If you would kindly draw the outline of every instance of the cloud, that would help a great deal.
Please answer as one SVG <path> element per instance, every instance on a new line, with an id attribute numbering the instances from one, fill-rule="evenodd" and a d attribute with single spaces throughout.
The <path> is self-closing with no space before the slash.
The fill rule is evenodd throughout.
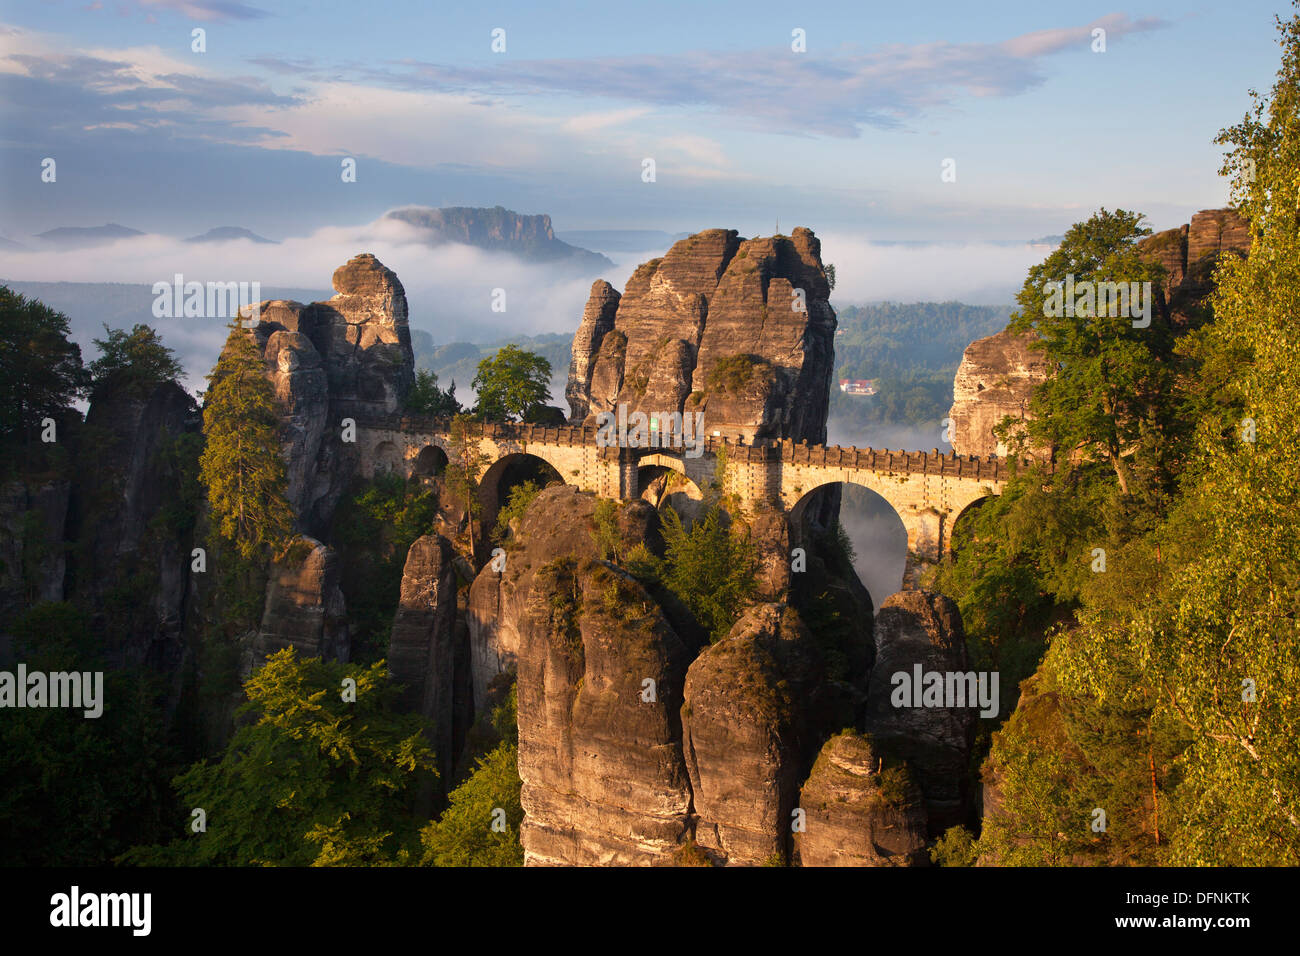
<path id="1" fill-rule="evenodd" d="M 1051 250 L 1047 245 L 1030 243 L 963 242 L 907 243 L 875 242 L 864 236 L 832 232 L 819 232 L 823 261 L 835 264 L 837 281 L 832 300 L 845 303 L 886 300 L 899 301 L 962 301 L 975 304 L 1010 304 L 1022 284 L 1030 266 L 1042 261 Z"/>
<path id="2" fill-rule="evenodd" d="M 144 293 L 156 282 L 173 282 L 177 272 L 188 282 L 259 282 L 265 299 L 271 289 L 289 288 L 330 290 L 333 271 L 358 253 L 371 252 L 396 273 L 406 289 L 412 327 L 430 332 L 438 345 L 454 341 L 488 341 L 509 336 L 576 330 L 595 275 L 566 274 L 553 263 L 530 263 L 511 256 L 457 244 L 427 245 L 424 231 L 396 220 L 382 218 L 361 227 L 327 227 L 268 246 L 244 239 L 188 245 L 171 236 L 148 234 L 69 252 L 38 246 L 24 250 L 0 249 L 0 274 L 10 281 L 124 283 L 139 286 L 140 294 L 128 305 L 129 321 L 153 324 L 186 365 L 188 386 L 200 387 L 224 340 L 226 318 L 155 318 L 152 314 L 153 295 Z M 89 357 L 95 354 L 89 338 L 102 334 L 101 323 L 111 313 L 91 306 L 69 314 L 74 335 Z M 603 277 L 620 287 L 638 263 L 652 256 L 628 252 Z M 491 311 L 495 289 L 505 289 L 506 312 Z"/>
<path id="3" fill-rule="evenodd" d="M 56 50 L 49 38 L 23 30 L 0 34 L 0 109 L 11 137 L 48 141 L 55 134 L 76 138 L 91 129 L 167 130 L 167 134 L 234 142 L 271 138 L 280 135 L 272 126 L 234 126 L 223 112 L 238 106 L 257 106 L 266 117 L 299 101 L 298 95 L 279 94 L 259 79 L 206 71 L 155 48 Z"/>
<path id="4" fill-rule="evenodd" d="M 260 19 L 269 16 L 269 12 L 232 0 L 138 0 L 143 7 L 169 10 L 191 19 L 208 22 L 216 21 Z"/>
<path id="5" fill-rule="evenodd" d="M 1095 27 L 1107 29 L 1108 40 L 1165 26 L 1157 17 L 1134 20 L 1123 14 L 1112 14 L 1084 25 L 1041 31 L 991 43 L 884 44 L 868 52 L 794 53 L 784 47 L 761 50 L 512 61 L 481 67 L 411 61 L 365 71 L 370 82 L 410 89 L 432 89 L 455 92 L 490 92 L 513 97 L 562 94 L 603 97 L 667 108 L 697 108 L 732 115 L 762 128 L 795 135 L 817 134 L 850 138 L 859 136 L 862 127 L 896 128 L 929 109 L 953 104 L 959 91 L 976 96 L 1012 96 L 1043 83 L 1041 58 L 1075 47 L 1086 51 Z"/>

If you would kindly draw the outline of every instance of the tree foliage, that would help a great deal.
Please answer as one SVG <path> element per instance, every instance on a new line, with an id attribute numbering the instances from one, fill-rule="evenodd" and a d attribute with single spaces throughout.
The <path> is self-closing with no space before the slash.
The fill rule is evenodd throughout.
<path id="1" fill-rule="evenodd" d="M 179 379 L 185 371 L 170 348 L 166 347 L 154 329 L 146 324 L 137 324 L 129 331 L 104 326 L 106 338 L 92 340 L 102 354 L 90 364 L 89 369 L 96 389 L 108 387 L 139 396 L 147 395 L 156 385 Z"/>
<path id="2" fill-rule="evenodd" d="M 1294 690 L 1300 680 L 1300 647 L 1294 610 L 1300 597 L 1300 562 L 1295 545 L 1300 499 L 1300 453 L 1293 424 L 1300 419 L 1300 181 L 1300 16 L 1280 24 L 1282 65 L 1270 97 L 1257 96 L 1243 122 L 1221 133 L 1235 202 L 1251 226 L 1249 257 L 1221 256 L 1215 268 L 1211 323 L 1180 341 L 1178 355 L 1189 360 L 1169 381 L 1166 407 L 1194 413 L 1184 432 L 1167 434 L 1161 455 L 1176 447 L 1180 474 L 1169 498 L 1123 503 L 1144 513 L 1142 520 L 1106 521 L 1114 532 L 1105 572 L 1085 576 L 1074 621 L 1059 630 L 1035 679 L 1039 707 L 1020 706 L 995 741 L 989 764 L 1000 776 L 1001 809 L 981 835 L 980 850 L 1001 862 L 1152 862 L 1188 865 L 1295 865 L 1300 862 L 1300 712 Z M 1107 832 L 1101 837 L 1080 828 L 1080 817 L 1098 808 L 1107 811 Z M 1148 399 L 1128 396 L 1122 407 L 1138 407 Z"/>
<path id="3" fill-rule="evenodd" d="M 73 415 L 73 403 L 86 392 L 90 378 L 83 367 L 80 347 L 69 340 L 68 317 L 35 300 L 29 300 L 5 286 L 0 286 L 0 441 L 26 440 L 35 434 L 43 418 L 50 417 L 58 421 Z"/>
<path id="4" fill-rule="evenodd" d="M 238 730 L 217 762 L 199 762 L 173 781 L 184 807 L 205 810 L 206 832 L 191 832 L 166 846 L 138 848 L 126 855 L 124 862 L 148 865 L 354 865 L 408 860 L 418 846 L 418 824 L 411 812 L 421 785 L 437 778 L 435 756 L 427 743 L 422 717 L 393 713 L 394 693 L 383 660 L 367 667 L 300 658 L 292 647 L 274 654 L 245 684 L 248 701 L 241 710 L 255 719 Z M 345 700 L 345 679 L 355 681 L 355 702 Z M 176 822 L 192 831 L 190 819 Z"/>
<path id="5" fill-rule="evenodd" d="M 507 420 L 532 421 L 549 400 L 549 385 L 552 372 L 551 363 L 544 357 L 509 343 L 491 357 L 481 360 L 472 385 L 478 397 L 475 413 L 480 420 L 502 421 Z"/>
<path id="6" fill-rule="evenodd" d="M 200 459 L 200 478 L 207 491 L 212 524 L 218 536 L 245 562 L 263 561 L 268 552 L 282 549 L 291 535 L 294 517 L 286 497 L 287 479 L 281 452 L 274 394 L 252 336 L 235 321 L 220 358 L 209 378 L 210 384 L 204 408 L 205 449 Z"/>
<path id="7" fill-rule="evenodd" d="M 1047 286 L 1073 275 L 1073 283 L 1152 283 L 1153 288 L 1163 279 L 1164 269 L 1140 255 L 1135 242 L 1152 231 L 1141 226 L 1142 214 L 1121 210 L 1110 212 L 1103 208 L 1089 219 L 1070 228 L 1061 243 L 1041 264 L 1031 267 L 1009 327 L 1016 332 L 1034 331 L 1038 335 L 1033 347 L 1043 351 L 1054 373 L 1034 391 L 1028 433 L 1030 446 L 1045 446 L 1069 455 L 1077 449 L 1111 463 L 1123 493 L 1128 493 L 1129 467 L 1124 456 L 1158 427 L 1159 410 L 1170 376 L 1171 333 L 1166 323 L 1153 318 L 1148 328 L 1134 327 L 1134 319 L 1121 309 L 1109 310 L 1096 303 L 1080 310 L 1049 307 Z"/>
<path id="8" fill-rule="evenodd" d="M 746 527 L 738 522 L 728 524 L 720 505 L 714 504 L 687 531 L 678 514 L 671 507 L 662 511 L 665 554 L 658 573 L 661 583 L 684 603 L 715 642 L 724 638 L 757 591 L 758 553 Z"/>
<path id="9" fill-rule="evenodd" d="M 415 381 L 406 399 L 406 409 L 410 414 L 434 417 L 450 417 L 460 413 L 463 409 L 460 403 L 455 397 L 455 385 L 454 381 L 445 391 L 438 386 L 438 378 L 436 374 L 425 369 L 418 369 L 415 375 Z"/>

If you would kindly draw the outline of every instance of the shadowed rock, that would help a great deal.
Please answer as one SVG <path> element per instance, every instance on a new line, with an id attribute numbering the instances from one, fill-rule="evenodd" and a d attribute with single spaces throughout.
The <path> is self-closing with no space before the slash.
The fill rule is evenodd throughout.
<path id="1" fill-rule="evenodd" d="M 403 685 L 402 702 L 407 709 L 418 712 L 432 721 L 434 730 L 433 743 L 443 781 L 450 779 L 457 748 L 453 731 L 457 723 L 454 712 L 455 682 L 456 600 L 457 582 L 451 545 L 444 537 L 426 534 L 416 540 L 409 550 L 402 577 L 400 597 L 391 632 L 388 656 L 389 671 L 395 681 Z"/>
<path id="2" fill-rule="evenodd" d="M 931 832 L 937 834 L 951 826 L 968 822 L 971 805 L 969 765 L 979 706 L 894 706 L 895 675 L 902 674 L 912 679 L 919 664 L 923 673 L 966 673 L 968 665 L 964 634 L 958 606 L 945 595 L 923 591 L 903 591 L 886 598 L 875 621 L 876 658 L 868 688 L 866 730 L 878 746 L 908 763 L 924 795 Z"/>
<path id="3" fill-rule="evenodd" d="M 921 794 L 906 766 L 880 754 L 869 739 L 847 731 L 827 740 L 801 792 L 799 805 L 805 814 L 805 830 L 794 835 L 801 866 L 906 866 L 926 863 L 926 816 Z"/>
<path id="4" fill-rule="evenodd" d="M 295 647 L 301 657 L 317 657 L 329 660 L 346 661 L 351 653 L 344 598 L 339 585 L 340 569 L 338 558 L 333 549 L 312 538 L 300 537 L 289 549 L 288 553 L 274 565 L 266 596 L 262 621 L 252 646 L 252 660 L 246 664 L 245 675 L 271 655 L 287 647 Z"/>

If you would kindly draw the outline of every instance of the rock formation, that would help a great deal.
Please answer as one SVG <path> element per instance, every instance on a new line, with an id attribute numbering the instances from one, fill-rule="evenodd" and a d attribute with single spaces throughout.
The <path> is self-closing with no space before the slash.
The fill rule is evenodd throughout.
<path id="1" fill-rule="evenodd" d="M 595 283 L 575 341 L 567 393 L 573 422 L 591 421 L 596 413 L 627 404 L 630 411 L 663 412 L 702 411 L 706 430 L 732 438 L 784 438 L 824 442 L 836 321 L 820 256 L 820 243 L 810 230 L 797 227 L 792 235 L 742 240 L 734 230 L 708 230 L 677 242 L 664 257 L 642 264 L 628 280 L 621 298 L 605 283 Z"/>
<path id="2" fill-rule="evenodd" d="M 773 603 L 747 609 L 725 638 L 705 649 L 691 664 L 686 676 L 685 701 L 682 711 L 682 740 L 696 817 L 695 842 L 719 864 L 757 865 L 789 858 L 792 821 L 801 783 L 831 725 L 846 722 L 844 712 L 836 713 L 822 691 L 824 670 L 812 637 L 794 612 Z"/>
<path id="3" fill-rule="evenodd" d="M 470 617 L 474 638 L 476 688 L 487 681 L 481 663 L 517 654 L 517 691 L 519 722 L 519 770 L 526 817 L 520 834 L 529 865 L 651 864 L 668 862 L 689 831 L 690 794 L 680 747 L 679 713 L 688 651 L 654 600 L 624 571 L 592 559 L 595 498 L 559 485 L 542 491 L 521 521 L 521 546 L 509 552 L 500 576 L 488 564 L 472 590 Z M 620 509 L 621 535 L 628 544 L 647 539 L 655 512 L 642 502 Z M 506 633 L 518 644 L 508 653 L 497 643 Z"/>
<path id="4" fill-rule="evenodd" d="M 491 208 L 465 207 L 430 208 L 416 206 L 391 211 L 385 218 L 406 223 L 422 230 L 431 245 L 454 242 L 489 250 L 511 253 L 527 260 L 569 266 L 588 275 L 613 265 L 612 261 L 602 255 L 570 245 L 556 238 L 549 215 L 522 215 L 499 206 Z"/>
<path id="5" fill-rule="evenodd" d="M 1161 316 L 1178 331 L 1202 322 L 1210 315 L 1207 299 L 1213 288 L 1212 274 L 1219 259 L 1224 253 L 1247 254 L 1251 243 L 1248 222 L 1233 208 L 1198 211 L 1186 225 L 1156 233 L 1138 242 L 1138 249 L 1166 269 L 1166 279 L 1158 294 L 1157 305 Z"/>
<path id="6" fill-rule="evenodd" d="M 251 658 L 244 663 L 245 676 L 269 656 L 287 647 L 295 647 L 302 657 L 317 657 L 340 661 L 348 661 L 350 645 L 344 600 L 339 584 L 339 561 L 333 549 L 311 538 L 301 537 L 291 546 L 287 555 L 274 566 L 268 587 L 261 624 L 251 646 Z"/>
<path id="7" fill-rule="evenodd" d="M 1016 335 L 1006 331 L 973 342 L 965 352 L 954 381 L 954 401 L 950 411 L 952 448 L 958 455 L 1006 455 L 1008 447 L 993 436 L 991 429 L 1008 415 L 1021 420 L 1028 418 L 1032 389 L 1050 374 L 1042 352 L 1030 348 L 1034 334 Z M 1137 243 L 1137 248 L 1146 258 L 1163 266 L 1167 275 L 1162 287 L 1155 289 L 1157 315 L 1178 332 L 1202 323 L 1209 317 L 1208 297 L 1213 288 L 1212 273 L 1220 257 L 1226 253 L 1246 255 L 1250 245 L 1249 224 L 1233 208 L 1224 209 L 1198 211 L 1188 224 L 1148 236 Z M 1051 450 L 1039 448 L 1028 450 L 1035 457 L 1046 456 Z"/>
<path id="8" fill-rule="evenodd" d="M 341 420 L 346 417 L 362 420 L 389 417 L 400 410 L 414 380 L 414 363 L 404 290 L 400 280 L 371 254 L 361 254 L 337 269 L 333 275 L 334 298 L 308 305 L 286 300 L 269 300 L 258 305 L 258 323 L 250 330 L 267 364 L 269 375 L 281 404 L 282 436 L 289 479 L 288 498 L 305 533 L 324 534 L 333 510 L 356 469 L 356 447 L 340 441 Z"/>
<path id="9" fill-rule="evenodd" d="M 895 866 L 923 864 L 928 861 L 926 850 L 926 815 L 920 791 L 905 766 L 881 755 L 868 738 L 846 731 L 827 741 L 801 791 L 799 805 L 805 814 L 803 831 L 794 833 L 800 866 Z"/>
<path id="10" fill-rule="evenodd" d="M 392 626 L 388 655 L 389 671 L 394 680 L 404 686 L 402 701 L 405 708 L 429 718 L 433 725 L 433 743 L 443 781 L 451 779 L 454 758 L 459 749 L 454 736 L 455 728 L 464 723 L 455 716 L 456 652 L 456 608 L 457 580 L 451 543 L 439 535 L 425 535 L 416 540 L 409 550 L 403 573 L 399 603 Z"/>
<path id="11" fill-rule="evenodd" d="M 1042 352 L 1031 347 L 1036 338 L 1033 332 L 1020 335 L 1005 330 L 992 336 L 978 339 L 966 348 L 954 380 L 954 401 L 949 413 L 952 448 L 957 455 L 982 457 L 1007 455 L 1007 446 L 994 435 L 993 430 L 1008 415 L 1022 421 L 1028 418 L 1033 387 L 1049 378 L 1049 369 Z"/>
<path id="12" fill-rule="evenodd" d="M 606 280 L 596 280 L 592 286 L 580 325 L 574 337 L 566 395 L 574 420 L 586 419 L 590 406 L 590 393 L 594 363 L 605 335 L 613 329 L 615 317 L 621 296 Z"/>
<path id="13" fill-rule="evenodd" d="M 164 382 L 141 392 L 128 383 L 103 383 L 92 396 L 85 425 L 81 465 L 72 482 L 69 532 L 79 545 L 70 577 L 70 591 L 92 609 L 96 628 L 104 635 L 106 656 L 111 661 L 170 669 L 182 659 L 181 634 L 189 584 L 193 515 L 167 517 L 183 490 L 181 439 L 198 431 L 200 423 L 194 400 L 174 382 Z M 134 596 L 127 608 L 109 597 L 127 587 Z"/>
<path id="14" fill-rule="evenodd" d="M 908 763 L 924 796 L 932 835 L 967 821 L 972 805 L 967 773 L 980 708 L 936 706 L 895 707 L 892 698 L 894 675 L 901 673 L 911 678 L 919 664 L 923 673 L 936 672 L 944 674 L 968 671 L 964 632 L 959 611 L 952 599 L 937 593 L 916 590 L 897 592 L 883 602 L 875 624 L 876 658 L 868 688 L 866 729 L 878 746 Z"/>

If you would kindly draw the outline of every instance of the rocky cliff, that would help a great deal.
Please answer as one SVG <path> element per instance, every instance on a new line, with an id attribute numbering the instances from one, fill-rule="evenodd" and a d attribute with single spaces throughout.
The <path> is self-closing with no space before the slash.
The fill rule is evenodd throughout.
<path id="1" fill-rule="evenodd" d="M 94 626 L 103 634 L 107 659 L 122 664 L 148 664 L 166 671 L 179 663 L 183 655 L 182 631 L 190 587 L 189 573 L 195 516 L 185 510 L 195 505 L 185 474 L 197 459 L 200 420 L 194 399 L 172 381 L 143 390 L 109 382 L 93 393 L 79 448 L 80 467 L 71 484 L 69 534 L 77 543 L 69 576 L 70 592 L 91 609 Z"/>
<path id="2" fill-rule="evenodd" d="M 1199 211 L 1192 216 L 1190 223 L 1154 234 L 1140 241 L 1137 246 L 1148 258 L 1161 264 L 1166 269 L 1166 279 L 1157 298 L 1157 306 L 1163 318 L 1178 330 L 1203 322 L 1210 315 L 1207 299 L 1213 288 L 1212 274 L 1219 259 L 1224 254 L 1247 255 L 1251 242 L 1248 222 L 1233 208 Z"/>
<path id="3" fill-rule="evenodd" d="M 951 443 L 955 454 L 980 457 L 1007 455 L 1008 446 L 994 435 L 993 430 L 1007 415 L 1021 421 L 1028 418 L 1033 387 L 1049 378 L 1049 369 L 1042 352 L 1031 347 L 1036 338 L 1032 332 L 1020 335 L 1005 331 L 977 340 L 966 348 L 954 380 L 954 401 L 949 413 Z"/>
<path id="4" fill-rule="evenodd" d="M 705 430 L 733 438 L 782 438 L 824 442 L 836 318 L 828 302 L 829 287 L 820 257 L 820 243 L 810 229 L 796 228 L 792 235 L 742 240 L 734 230 L 707 230 L 675 243 L 664 257 L 642 264 L 628 280 L 621 297 L 602 281 L 595 284 L 575 340 L 567 393 L 573 422 L 592 421 L 597 412 L 615 410 L 620 404 L 649 413 L 702 412 Z"/>
<path id="5" fill-rule="evenodd" d="M 464 715 L 455 715 L 457 675 L 457 582 L 454 553 L 449 540 L 439 535 L 425 535 L 415 541 L 409 550 L 402 577 L 400 602 L 392 626 L 388 654 L 389 672 L 404 687 L 402 701 L 405 707 L 428 718 L 433 724 L 433 745 L 442 779 L 447 782 L 452 776 L 454 761 L 461 742 L 455 739 L 454 729 L 464 724 Z"/>
<path id="6" fill-rule="evenodd" d="M 898 706 L 894 698 L 894 677 L 900 673 L 911 679 L 918 665 L 923 673 L 955 674 L 968 672 L 967 652 L 960 613 L 955 603 L 944 595 L 923 591 L 901 591 L 884 600 L 875 624 L 876 656 L 868 691 L 866 729 L 878 745 L 908 763 L 923 795 L 932 835 L 937 835 L 950 826 L 968 823 L 972 810 L 972 794 L 969 779 L 969 765 L 979 711 L 972 701 L 968 706 L 921 706 L 921 688 L 916 686 L 910 706 Z"/>
<path id="7" fill-rule="evenodd" d="M 921 793 L 906 765 L 884 756 L 868 737 L 845 731 L 827 741 L 801 790 L 799 806 L 805 812 L 804 829 L 794 834 L 801 866 L 895 866 L 922 865 L 929 861 L 926 852 L 926 816 Z"/>
<path id="8" fill-rule="evenodd" d="M 1005 331 L 976 341 L 966 349 L 954 380 L 954 400 L 950 412 L 952 449 L 959 455 L 1005 455 L 1009 449 L 995 438 L 991 429 L 1008 415 L 1023 421 L 1028 415 L 1032 390 L 1050 374 L 1042 352 L 1029 347 L 1036 340 L 1033 333 L 1018 335 Z M 1140 239 L 1136 247 L 1146 258 L 1163 266 L 1167 275 L 1162 287 L 1155 289 L 1157 314 L 1176 331 L 1182 331 L 1208 320 L 1213 269 L 1223 254 L 1247 255 L 1250 245 L 1249 224 L 1235 210 L 1229 208 L 1196 212 L 1190 223 Z M 1046 456 L 1050 449 L 1028 449 L 1033 456 Z"/>
<path id="9" fill-rule="evenodd" d="M 359 420 L 390 417 L 401 408 L 415 378 L 405 291 L 398 277 L 370 254 L 361 254 L 339 267 L 332 276 L 336 295 L 327 301 L 307 304 L 284 300 L 269 300 L 258 305 L 258 322 L 251 328 L 281 406 L 282 436 L 289 481 L 288 498 L 304 532 L 323 536 L 338 500 L 353 476 L 357 462 L 356 446 L 340 441 L 341 420 L 347 416 Z"/>

